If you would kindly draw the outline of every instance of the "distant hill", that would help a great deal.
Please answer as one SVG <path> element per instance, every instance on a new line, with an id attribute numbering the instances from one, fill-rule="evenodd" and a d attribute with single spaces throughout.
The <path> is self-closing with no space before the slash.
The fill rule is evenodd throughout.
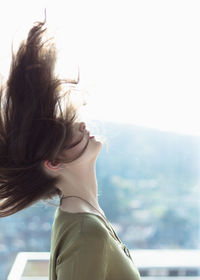
<path id="1" fill-rule="evenodd" d="M 126 124 L 104 123 L 100 123 L 101 129 L 108 142 L 108 152 L 104 146 L 97 160 L 97 176 L 99 184 L 99 201 L 107 216 L 116 223 L 116 228 L 122 228 L 118 232 L 121 238 L 126 241 L 129 247 L 146 248 L 197 248 L 200 244 L 200 222 L 199 218 L 200 180 L 200 138 L 192 136 L 160 131 L 153 129 Z"/>

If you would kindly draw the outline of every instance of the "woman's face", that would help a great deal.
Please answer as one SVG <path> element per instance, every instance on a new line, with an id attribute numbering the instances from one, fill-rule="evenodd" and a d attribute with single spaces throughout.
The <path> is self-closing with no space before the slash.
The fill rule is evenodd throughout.
<path id="1" fill-rule="evenodd" d="M 91 138 L 90 134 L 86 129 L 85 123 L 83 122 L 77 122 L 73 124 L 72 135 L 72 141 L 67 149 L 64 150 L 63 155 L 67 163 L 74 162 L 82 162 L 88 162 L 96 158 L 102 146 L 101 142 L 96 140 L 95 137 Z"/>

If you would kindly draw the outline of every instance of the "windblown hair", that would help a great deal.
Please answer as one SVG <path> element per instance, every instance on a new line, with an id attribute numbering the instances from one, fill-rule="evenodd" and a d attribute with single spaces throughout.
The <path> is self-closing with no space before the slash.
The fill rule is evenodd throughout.
<path id="1" fill-rule="evenodd" d="M 80 81 L 78 75 L 78 81 L 64 80 L 59 79 L 54 72 L 55 64 L 57 56 L 55 45 L 49 40 L 42 42 L 43 36 L 46 32 L 45 24 L 46 18 L 44 22 L 36 22 L 29 32 L 26 40 L 21 43 L 18 50 L 15 55 L 12 49 L 12 57 L 9 75 L 6 84 L 0 88 L 0 217 L 9 216 L 31 205 L 40 200 L 51 199 L 56 196 L 61 196 L 60 190 L 56 187 L 60 178 L 57 176 L 52 177 L 44 171 L 43 164 L 43 160 L 49 160 L 54 164 L 65 161 L 59 160 L 59 156 L 70 142 L 72 138 L 72 126 L 77 117 L 77 110 L 69 98 L 69 91 L 66 91 L 62 97 L 61 94 L 63 84 L 76 84 Z M 61 109 L 60 101 L 63 96 L 67 98 L 68 102 L 64 112 Z"/>

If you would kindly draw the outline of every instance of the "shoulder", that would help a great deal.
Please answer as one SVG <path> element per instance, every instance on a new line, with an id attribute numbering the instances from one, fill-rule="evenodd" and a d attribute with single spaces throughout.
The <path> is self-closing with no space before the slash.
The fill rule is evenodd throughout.
<path id="1" fill-rule="evenodd" d="M 94 238 L 103 238 L 107 239 L 108 237 L 108 231 L 102 219 L 96 215 L 93 215 L 88 213 L 88 214 L 83 215 L 82 220 L 81 231 L 82 235 L 94 236 Z"/>
<path id="2" fill-rule="evenodd" d="M 104 222 L 101 217 L 91 213 L 70 213 L 64 212 L 62 211 L 58 208 L 56 213 L 54 222 L 53 231 L 57 232 L 56 237 L 60 239 L 63 235 L 67 235 L 69 237 L 73 237 L 77 236 L 82 237 L 86 237 L 101 238 L 107 239 L 109 235 L 108 230 Z"/>
<path id="3" fill-rule="evenodd" d="M 57 247 L 56 253 L 58 269 L 63 262 L 66 265 L 70 261 L 74 263 L 81 258 L 82 267 L 88 274 L 88 270 L 94 268 L 96 273 L 98 268 L 101 268 L 96 264 L 107 262 L 107 258 L 108 254 L 107 252 L 108 248 L 108 235 L 107 231 L 95 215 L 88 215 L 84 213 L 79 220 L 80 224 L 79 230 L 75 229 L 75 224 L 73 224 L 69 231 L 65 231 Z M 85 279 L 83 275 L 80 275 L 81 279 Z M 90 266 L 93 261 L 94 266 Z M 80 262 L 79 265 L 79 269 L 76 271 L 79 271 L 80 267 Z M 102 268 L 107 266 L 102 265 Z M 64 270 L 66 268 L 64 265 Z"/>

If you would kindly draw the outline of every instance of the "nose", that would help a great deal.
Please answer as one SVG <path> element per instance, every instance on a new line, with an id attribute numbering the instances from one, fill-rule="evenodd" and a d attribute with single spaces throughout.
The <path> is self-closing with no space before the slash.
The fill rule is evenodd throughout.
<path id="1" fill-rule="evenodd" d="M 83 132 L 84 132 L 84 131 L 86 127 L 85 123 L 83 122 L 81 122 L 79 128 L 80 131 Z"/>

